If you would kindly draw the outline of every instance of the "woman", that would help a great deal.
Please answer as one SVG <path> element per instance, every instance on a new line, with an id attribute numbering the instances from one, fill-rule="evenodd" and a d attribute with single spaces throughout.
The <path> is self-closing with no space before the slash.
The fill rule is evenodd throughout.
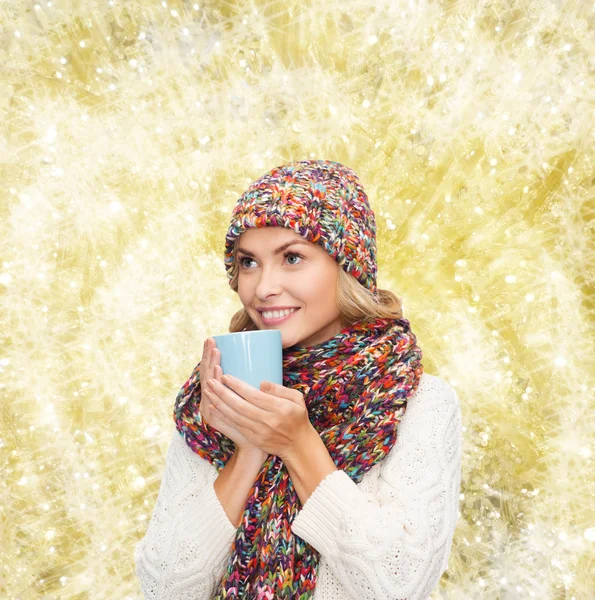
<path id="1" fill-rule="evenodd" d="M 422 353 L 393 293 L 376 288 L 376 223 L 363 188 L 353 170 L 333 161 L 305 160 L 275 168 L 252 184 L 235 205 L 226 239 L 224 263 L 231 288 L 238 293 L 244 308 L 231 319 L 230 332 L 257 329 L 280 329 L 283 349 L 283 386 L 264 382 L 259 390 L 221 372 L 220 355 L 211 338 L 205 342 L 202 359 L 177 396 L 174 411 L 175 428 L 153 517 L 135 552 L 136 571 L 146 598 L 209 600 L 213 598 L 348 600 L 426 599 L 446 569 L 458 513 L 461 464 L 461 416 L 457 394 L 444 380 L 423 372 Z"/>

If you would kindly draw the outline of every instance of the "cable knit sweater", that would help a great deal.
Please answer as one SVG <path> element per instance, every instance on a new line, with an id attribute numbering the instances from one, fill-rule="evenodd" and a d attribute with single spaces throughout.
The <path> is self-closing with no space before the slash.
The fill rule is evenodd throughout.
<path id="1" fill-rule="evenodd" d="M 313 600 L 426 600 L 446 569 L 458 515 L 461 469 L 462 426 L 460 404 L 455 390 L 440 378 L 423 372 L 418 390 L 411 397 L 397 430 L 397 440 L 387 457 L 368 471 L 358 485 L 342 469 L 327 475 L 312 493 L 292 524 L 292 531 L 312 545 L 321 554 Z M 235 531 L 216 495 L 213 484 L 218 475 L 216 468 L 191 450 L 180 433 L 174 429 L 156 505 L 146 533 L 135 549 L 136 573 L 146 600 L 209 600 L 225 569 Z"/>

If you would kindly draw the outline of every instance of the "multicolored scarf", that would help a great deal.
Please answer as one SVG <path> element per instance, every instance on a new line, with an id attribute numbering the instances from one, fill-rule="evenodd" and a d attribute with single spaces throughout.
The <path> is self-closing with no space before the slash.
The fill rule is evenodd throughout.
<path id="1" fill-rule="evenodd" d="M 396 441 L 397 426 L 405 411 L 408 398 L 415 392 L 423 372 L 422 353 L 406 319 L 377 318 L 358 322 L 327 341 L 306 348 L 294 346 L 283 350 L 283 385 L 303 392 L 310 420 L 323 440 L 338 469 L 344 471 L 358 484 L 366 472 L 386 457 Z M 214 595 L 213 599 L 306 599 L 311 597 L 315 588 L 319 554 L 311 545 L 291 532 L 291 526 L 301 507 L 299 499 L 285 466 L 277 456 L 269 455 L 256 480 L 245 506 L 224 575 Z M 199 363 L 177 396 L 173 413 L 176 426 L 192 450 L 221 470 L 236 448 L 231 440 L 201 420 L 198 410 L 200 401 Z"/>

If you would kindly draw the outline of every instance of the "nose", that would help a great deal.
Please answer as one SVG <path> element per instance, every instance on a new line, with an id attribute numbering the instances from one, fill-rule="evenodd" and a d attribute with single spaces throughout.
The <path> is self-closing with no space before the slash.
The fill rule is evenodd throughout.
<path id="1" fill-rule="evenodd" d="M 268 297 L 272 295 L 279 295 L 282 291 L 282 276 L 278 271 L 273 268 L 265 268 L 261 269 L 260 278 L 255 289 L 255 294 L 262 302 Z"/>

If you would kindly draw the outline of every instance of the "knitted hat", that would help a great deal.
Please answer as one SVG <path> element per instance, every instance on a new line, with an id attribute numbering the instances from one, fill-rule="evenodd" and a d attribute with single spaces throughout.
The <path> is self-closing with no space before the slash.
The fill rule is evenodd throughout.
<path id="1" fill-rule="evenodd" d="M 323 247 L 347 272 L 351 274 L 365 287 L 376 295 L 376 227 L 375 218 L 362 185 L 354 171 L 337 162 L 325 160 L 302 160 L 274 168 L 249 186 L 234 207 L 226 238 L 224 262 L 228 280 L 232 279 L 231 273 L 235 258 L 234 253 L 234 241 L 249 228 L 276 226 L 292 229 L 307 240 Z"/>

